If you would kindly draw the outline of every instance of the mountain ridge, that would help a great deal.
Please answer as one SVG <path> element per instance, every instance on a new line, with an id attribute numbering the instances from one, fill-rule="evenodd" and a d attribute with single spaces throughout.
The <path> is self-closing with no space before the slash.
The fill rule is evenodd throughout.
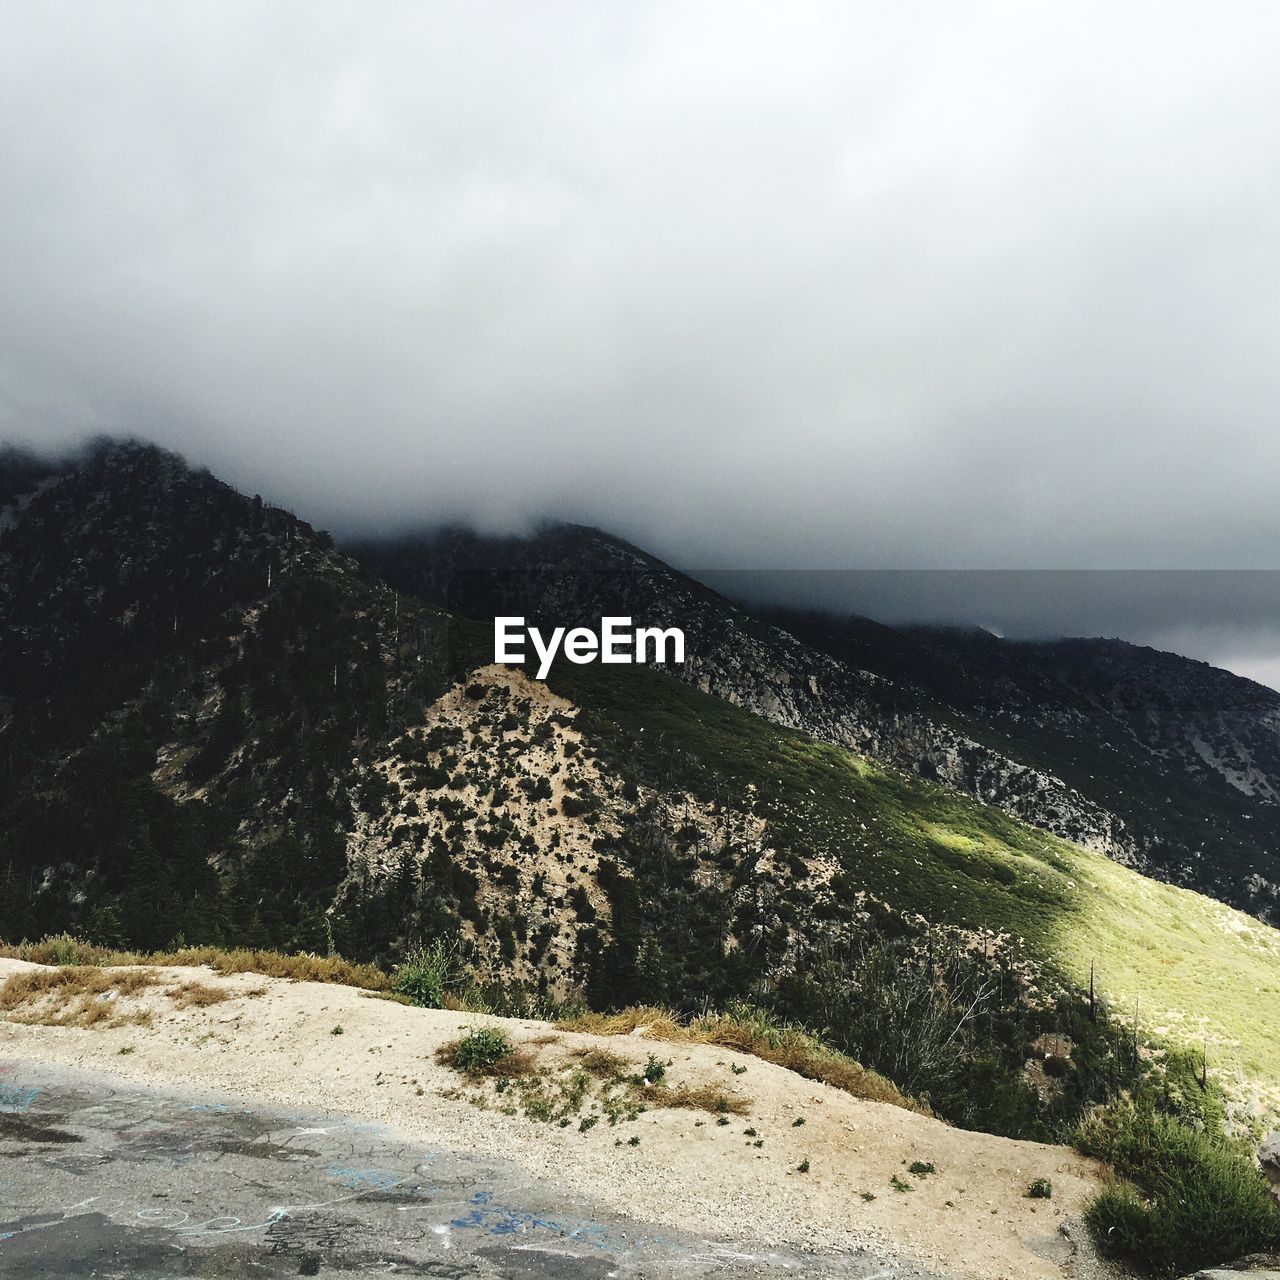
<path id="1" fill-rule="evenodd" d="M 912 769 L 784 722 L 813 706 L 849 731 L 846 665 L 627 547 L 609 547 L 607 592 L 543 545 L 526 548 L 516 576 L 563 609 L 561 624 L 615 609 L 662 622 L 654 576 L 670 594 L 663 608 L 691 619 L 691 671 L 556 664 L 545 684 L 494 663 L 483 602 L 512 585 L 492 575 L 454 577 L 446 603 L 393 585 L 305 524 L 144 445 L 111 445 L 41 489 L 0 535 L 0 889 L 0 936 L 16 939 L 68 930 L 104 945 L 159 951 L 186 942 L 310 951 L 394 964 L 426 941 L 453 946 L 492 1007 L 514 1013 L 569 999 L 600 1008 L 657 1001 L 685 1011 L 749 999 L 829 1030 L 841 1048 L 962 1124 L 1022 1135 L 1048 1133 L 1106 1088 L 1167 1059 L 1190 1080 L 1184 1057 L 1140 1057 L 1108 1010 L 1141 1005 L 1182 1044 L 1196 1036 L 1253 1106 L 1278 1086 L 1269 979 L 1280 935 L 1220 904 L 1152 881 Z M 902 999 L 949 1002 L 970 991 L 983 1019 L 927 1063 L 885 1057 L 899 1041 L 882 1023 Z M 857 687 L 887 725 L 919 726 L 923 695 L 871 674 Z M 1037 1043 L 1046 1034 L 1077 1045 L 1060 1084 L 1033 1070 Z M 838 1007 L 829 998 L 852 971 L 868 988 Z M 1101 1009 L 1085 995 L 1094 967 Z"/>

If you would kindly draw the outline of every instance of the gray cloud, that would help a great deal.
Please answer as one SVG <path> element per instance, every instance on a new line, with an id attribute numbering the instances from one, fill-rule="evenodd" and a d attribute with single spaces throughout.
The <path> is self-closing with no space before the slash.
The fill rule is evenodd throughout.
<path id="1" fill-rule="evenodd" d="M 855 613 L 893 625 L 926 623 L 956 626 L 977 625 L 1014 640 L 1078 636 L 1116 637 L 1212 662 L 1280 690 L 1280 570 L 993 570 L 695 571 L 696 575 L 727 595 L 742 600 Z"/>
<path id="2" fill-rule="evenodd" d="M 1274 478 L 1280 469 L 1280 165 L 1279 9 L 1243 0 L 1222 12 L 1191 2 L 1016 4 L 756 4 L 186 3 L 11 1 L 0 15 L 0 434 L 47 444 L 103 429 L 145 434 L 340 529 L 463 516 L 508 529 L 548 513 L 606 525 L 680 561 L 729 566 L 1268 566 L 1278 562 Z"/>

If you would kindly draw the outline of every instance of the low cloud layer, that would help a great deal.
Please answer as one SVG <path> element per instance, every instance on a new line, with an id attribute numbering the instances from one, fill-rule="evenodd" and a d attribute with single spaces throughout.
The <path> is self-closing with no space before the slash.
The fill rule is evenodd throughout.
<path id="1" fill-rule="evenodd" d="M 14 0 L 0 13 L 0 331 L 0 435 L 48 445 L 104 430 L 146 435 L 342 531 L 463 517 L 507 529 L 548 514 L 605 525 L 681 562 L 733 567 L 1261 567 L 1276 564 L 1280 380 L 1280 80 L 1274 73 L 1280 10 L 1262 1 L 1215 12 L 1200 3 L 645 5 L 441 3 L 110 3 Z"/>
<path id="2" fill-rule="evenodd" d="M 1115 637 L 1208 661 L 1280 690 L 1280 570 L 1061 570 L 853 571 L 712 571 L 696 575 L 732 598 L 862 615 L 891 625 L 928 624 L 982 627 L 1006 638 Z"/>

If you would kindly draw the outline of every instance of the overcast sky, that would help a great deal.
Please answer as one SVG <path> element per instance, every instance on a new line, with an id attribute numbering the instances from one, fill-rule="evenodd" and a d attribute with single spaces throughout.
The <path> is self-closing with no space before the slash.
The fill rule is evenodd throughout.
<path id="1" fill-rule="evenodd" d="M 606 525 L 688 566 L 1270 567 L 1280 564 L 1280 7 L 1273 3 L 777 3 L 280 3 L 6 0 L 0 17 L 0 435 L 43 445 L 113 430 L 147 435 L 337 530 L 463 517 L 509 528 L 548 514 Z"/>

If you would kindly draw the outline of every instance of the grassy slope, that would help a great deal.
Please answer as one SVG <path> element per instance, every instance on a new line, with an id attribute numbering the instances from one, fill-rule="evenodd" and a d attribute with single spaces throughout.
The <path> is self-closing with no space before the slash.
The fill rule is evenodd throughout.
<path id="1" fill-rule="evenodd" d="M 994 809 L 776 726 L 649 669 L 566 668 L 562 663 L 551 676 L 554 688 L 581 704 L 618 755 L 638 759 L 642 768 L 671 768 L 694 790 L 754 784 L 776 839 L 797 851 L 835 855 L 855 887 L 866 889 L 902 910 L 917 911 L 932 921 L 1010 933 L 1025 939 L 1031 953 L 1085 987 L 1095 964 L 1099 990 L 1118 1012 L 1131 1011 L 1137 997 L 1143 1030 L 1198 1045 L 1207 1033 L 1211 1066 L 1229 1075 L 1238 1070 L 1274 1098 L 1280 1098 L 1280 932 L 1198 894 L 1149 880 L 1096 854 L 1019 823 Z"/>

